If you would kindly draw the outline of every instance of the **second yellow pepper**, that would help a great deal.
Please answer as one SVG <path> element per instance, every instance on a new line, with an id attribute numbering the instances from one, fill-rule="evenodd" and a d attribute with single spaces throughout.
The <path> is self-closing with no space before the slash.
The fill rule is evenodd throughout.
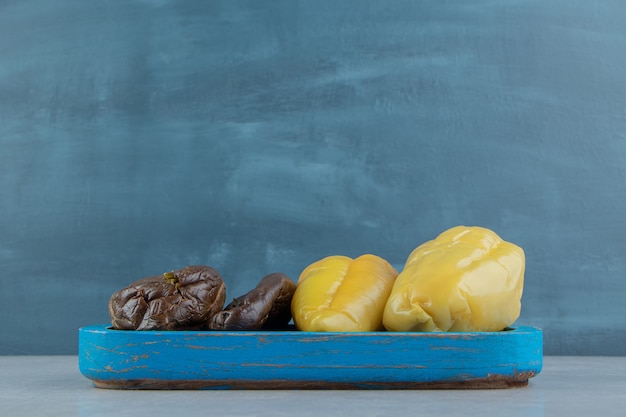
<path id="1" fill-rule="evenodd" d="M 373 331 L 382 329 L 382 316 L 384 307 L 398 272 L 384 259 L 374 255 L 367 254 L 354 259 L 344 256 L 331 256 L 320 260 L 305 268 L 299 278 L 292 300 L 292 315 L 297 329 L 305 331 L 344 332 L 365 331 Z"/>
<path id="2" fill-rule="evenodd" d="M 521 247 L 501 239 L 495 232 L 483 227 L 457 226 L 443 232 L 435 239 L 418 246 L 409 256 L 404 268 L 397 278 L 394 287 L 385 307 L 383 321 L 385 328 L 392 331 L 499 331 L 514 323 L 520 314 L 524 278 L 525 256 Z"/>

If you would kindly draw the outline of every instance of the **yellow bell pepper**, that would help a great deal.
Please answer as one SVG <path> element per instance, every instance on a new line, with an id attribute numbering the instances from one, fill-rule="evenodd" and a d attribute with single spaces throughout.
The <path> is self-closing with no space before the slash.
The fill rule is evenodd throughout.
<path id="1" fill-rule="evenodd" d="M 369 331 L 381 330 L 383 310 L 398 272 L 385 260 L 375 255 L 367 254 L 354 259 L 344 256 L 330 256 L 313 263 L 304 269 L 299 278 L 292 300 L 292 314 L 296 328 L 305 331 L 340 332 Z"/>
<path id="2" fill-rule="evenodd" d="M 520 315 L 525 265 L 524 251 L 517 245 L 504 241 L 494 232 L 486 228 L 457 226 L 442 233 L 435 239 L 418 246 L 409 256 L 403 269 L 398 276 L 384 310 L 383 324 L 388 331 L 499 331 L 514 323 Z"/>

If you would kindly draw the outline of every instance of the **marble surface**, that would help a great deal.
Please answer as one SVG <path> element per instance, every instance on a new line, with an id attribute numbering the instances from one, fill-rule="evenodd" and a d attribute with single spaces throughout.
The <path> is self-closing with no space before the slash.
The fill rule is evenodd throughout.
<path id="1" fill-rule="evenodd" d="M 361 417 L 414 415 L 427 416 L 571 416 L 623 416 L 626 412 L 626 357 L 545 357 L 543 370 L 539 375 L 531 379 L 527 387 L 499 390 L 443 391 L 131 391 L 98 389 L 79 373 L 77 356 L 0 356 L 0 402 L 3 415 L 12 416 L 174 416 L 178 414 L 188 416 L 232 415 L 259 416 L 340 416 L 357 415 Z"/>

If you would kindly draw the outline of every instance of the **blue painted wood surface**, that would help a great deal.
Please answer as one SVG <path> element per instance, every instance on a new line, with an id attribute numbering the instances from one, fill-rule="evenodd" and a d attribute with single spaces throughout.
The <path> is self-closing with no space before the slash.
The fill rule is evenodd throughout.
<path id="1" fill-rule="evenodd" d="M 258 332 L 152 331 L 141 332 L 113 330 L 106 326 L 92 326 L 79 329 L 79 366 L 81 373 L 101 388 L 150 389 L 303 389 L 310 388 L 347 389 L 474 388 L 499 388 L 526 385 L 529 379 L 542 371 L 543 341 L 541 329 L 523 326 L 500 332 L 448 333 L 410 333 L 380 332 L 358 333 L 318 333 L 294 331 Z"/>

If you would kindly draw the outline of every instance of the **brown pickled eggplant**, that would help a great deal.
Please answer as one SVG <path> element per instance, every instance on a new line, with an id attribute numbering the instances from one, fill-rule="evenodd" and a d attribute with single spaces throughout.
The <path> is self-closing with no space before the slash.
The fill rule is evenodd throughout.
<path id="1" fill-rule="evenodd" d="M 294 282 L 286 275 L 282 273 L 273 273 L 264 277 L 254 289 L 244 295 L 234 299 L 224 310 L 214 315 L 209 326 L 214 330 L 244 330 L 275 329 L 285 328 L 291 319 L 291 300 L 296 287 Z"/>
<path id="2" fill-rule="evenodd" d="M 144 278 L 134 282 L 113 294 L 109 301 L 109 312 L 113 328 L 121 330 L 190 330 L 207 328 L 213 316 L 223 308 L 226 294 L 225 285 L 221 276 L 216 270 L 208 266 L 188 266 L 181 269 L 169 272 L 162 275 Z"/>

